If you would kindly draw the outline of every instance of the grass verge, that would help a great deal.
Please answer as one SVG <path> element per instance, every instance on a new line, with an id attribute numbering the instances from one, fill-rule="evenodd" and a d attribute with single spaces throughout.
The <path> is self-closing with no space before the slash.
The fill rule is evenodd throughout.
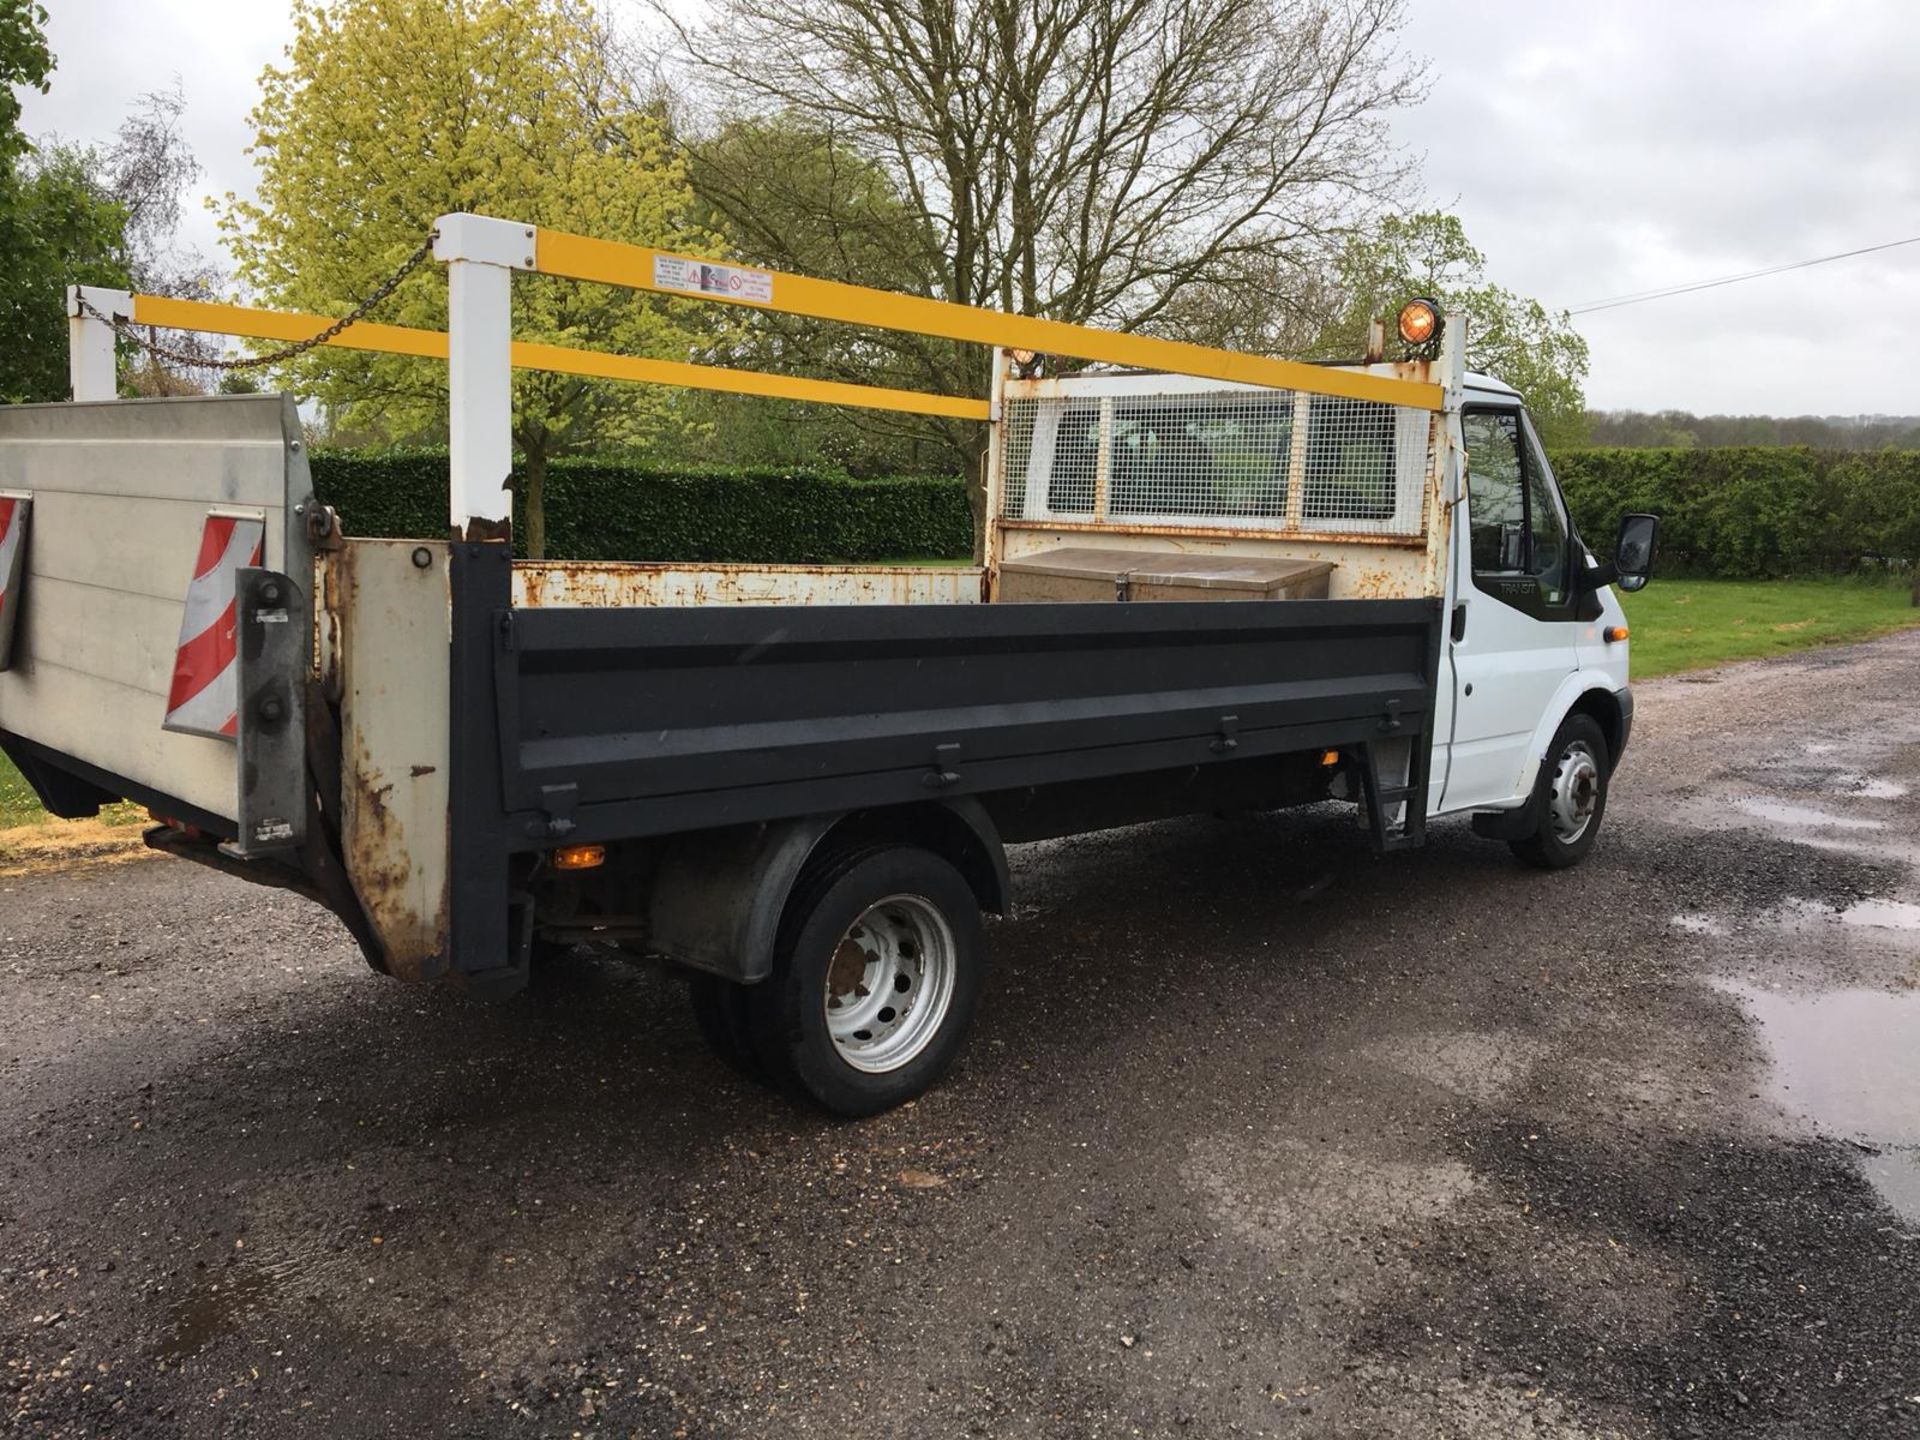
<path id="1" fill-rule="evenodd" d="M 105 807 L 98 818 L 69 821 L 48 816 L 19 772 L 4 756 L 0 756 L 0 876 L 15 874 L 53 860 L 117 857 L 146 853 L 140 841 L 140 826 L 146 819 L 145 809 L 128 803 Z"/>
<path id="2" fill-rule="evenodd" d="M 1622 597 L 1632 634 L 1631 666 L 1635 680 L 1816 647 L 1857 641 L 1920 625 L 1920 608 L 1913 607 L 1908 584 L 1838 578 L 1768 581 L 1655 579 L 1646 590 Z"/>

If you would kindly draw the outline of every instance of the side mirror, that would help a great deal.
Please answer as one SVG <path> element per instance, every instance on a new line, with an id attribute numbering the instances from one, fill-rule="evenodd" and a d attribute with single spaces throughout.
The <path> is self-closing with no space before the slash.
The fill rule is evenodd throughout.
<path id="1" fill-rule="evenodd" d="M 1619 588 L 1632 593 L 1644 588 L 1652 574 L 1660 519 L 1652 514 L 1633 513 L 1622 516 L 1617 538 L 1614 562 Z"/>

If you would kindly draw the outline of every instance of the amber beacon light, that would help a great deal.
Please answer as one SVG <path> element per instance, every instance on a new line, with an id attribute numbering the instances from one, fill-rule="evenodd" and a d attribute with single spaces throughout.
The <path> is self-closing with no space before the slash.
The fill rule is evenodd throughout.
<path id="1" fill-rule="evenodd" d="M 1427 298 L 1417 298 L 1407 302 L 1399 312 L 1397 322 L 1398 335 L 1407 345 L 1417 347 L 1427 345 L 1439 331 L 1440 317 L 1437 302 Z"/>

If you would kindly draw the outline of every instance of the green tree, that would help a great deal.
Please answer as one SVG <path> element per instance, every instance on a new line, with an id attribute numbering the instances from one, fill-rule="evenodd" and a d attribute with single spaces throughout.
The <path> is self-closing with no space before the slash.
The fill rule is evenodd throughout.
<path id="1" fill-rule="evenodd" d="M 37 148 L 19 131 L 20 106 L 14 85 L 47 90 L 56 65 L 44 39 L 45 11 L 38 4 L 0 0 L 0 316 L 9 342 L 0 353 L 0 401 L 59 400 L 69 393 L 64 286 L 75 283 L 190 294 L 210 289 L 211 270 L 195 255 L 180 256 L 174 245 L 180 193 L 200 173 L 177 124 L 185 104 L 178 88 L 144 96 L 106 151 L 54 142 Z M 129 382 L 138 393 L 177 393 L 194 385 L 151 359 L 133 371 Z M 168 336 L 169 344 L 212 354 L 215 348 L 200 337 Z"/>
<path id="2" fill-rule="evenodd" d="M 130 282 L 125 250 L 125 211 L 99 183 L 97 155 L 75 147 L 51 146 L 19 157 L 0 174 L 0 331 L 8 338 L 0 348 L 0 402 L 55 401 L 70 394 L 64 287 L 76 283 L 124 288 Z"/>
<path id="3" fill-rule="evenodd" d="M 937 280 L 921 260 L 932 248 L 925 221 L 892 183 L 887 171 L 796 111 L 734 119 L 705 136 L 682 135 L 701 225 L 727 236 L 733 254 L 754 263 L 905 293 L 928 293 Z M 898 473 L 928 465 L 951 474 L 965 463 L 945 434 L 915 423 L 915 417 L 738 396 L 689 396 L 689 408 L 703 417 L 700 447 L 733 464 L 837 465 L 855 473 Z M 934 387 L 940 382 L 915 363 L 926 341 L 885 331 L 867 332 L 770 311 L 733 331 L 713 357 L 740 367 L 860 383 L 901 376 L 909 386 Z"/>
<path id="4" fill-rule="evenodd" d="M 1548 446 L 1585 444 L 1589 429 L 1582 384 L 1588 369 L 1588 347 L 1565 313 L 1486 281 L 1484 255 L 1471 244 L 1458 217 L 1441 212 L 1387 215 L 1342 247 L 1333 269 L 1332 318 L 1315 343 L 1315 352 L 1331 359 L 1363 354 L 1369 322 L 1377 316 L 1392 316 L 1406 299 L 1422 294 L 1438 299 L 1444 312 L 1468 318 L 1468 367 L 1504 380 L 1522 394 Z"/>
<path id="5" fill-rule="evenodd" d="M 715 238 L 695 224 L 683 162 L 670 152 L 664 118 L 628 78 L 584 0 L 297 0 L 288 64 L 267 70 L 252 118 L 260 183 L 255 201 L 228 200 L 222 220 L 242 278 L 270 305 L 328 315 L 343 313 L 420 244 L 438 214 L 465 210 L 694 253 L 714 254 Z M 521 373 L 513 384 L 513 434 L 523 458 L 528 554 L 545 554 L 545 476 L 551 456 L 590 444 L 645 443 L 682 423 L 672 393 L 541 373 Z M 517 338 L 678 359 L 713 338 L 714 308 L 622 289 L 519 275 L 512 291 Z M 444 433 L 445 367 L 396 357 L 317 350 L 294 366 L 296 387 L 315 396 L 350 430 L 397 440 L 433 439 Z M 441 328 L 447 319 L 444 274 L 431 265 L 407 280 L 380 315 L 397 323 Z"/>
<path id="6" fill-rule="evenodd" d="M 95 181 L 96 156 L 66 146 L 37 151 L 20 130 L 21 105 L 15 86 L 47 91 L 55 63 L 44 37 L 45 9 L 30 0 L 0 0 L 0 335 L 0 402 L 58 400 L 69 394 L 63 293 L 67 283 L 125 284 L 124 213 Z"/>
<path id="7" fill-rule="evenodd" d="M 0 168 L 8 168 L 32 147 L 18 126 L 23 107 L 14 87 L 26 86 L 45 94 L 56 63 L 45 41 L 46 9 L 34 0 L 0 0 Z"/>

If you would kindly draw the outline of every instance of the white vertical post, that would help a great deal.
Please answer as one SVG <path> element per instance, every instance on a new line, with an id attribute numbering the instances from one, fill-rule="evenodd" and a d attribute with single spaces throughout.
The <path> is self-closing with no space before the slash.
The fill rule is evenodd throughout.
<path id="1" fill-rule="evenodd" d="M 74 401 L 104 401 L 117 399 L 116 336 L 111 324 L 81 310 L 82 298 L 100 314 L 124 321 L 132 317 L 132 297 L 128 291 L 92 286 L 68 286 L 66 292 L 70 356 L 70 387 Z"/>
<path id="2" fill-rule="evenodd" d="M 449 279 L 449 402 L 450 518 L 454 536 L 474 539 L 504 538 L 510 533 L 511 497 L 508 487 L 512 461 L 511 422 L 511 270 L 533 268 L 535 235 L 533 227 L 489 217 L 462 213 L 442 216 L 436 223 L 435 257 L 447 264 Z"/>

